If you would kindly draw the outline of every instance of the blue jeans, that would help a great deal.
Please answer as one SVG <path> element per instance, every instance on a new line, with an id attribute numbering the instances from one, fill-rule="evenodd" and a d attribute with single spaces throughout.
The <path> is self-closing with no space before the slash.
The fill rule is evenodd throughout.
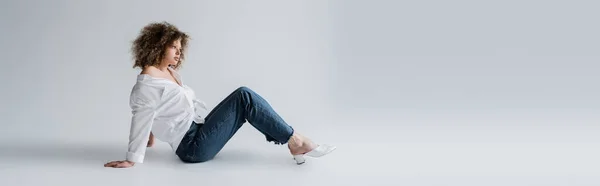
<path id="1" fill-rule="evenodd" d="M 205 124 L 199 124 L 193 123 L 185 135 L 177 149 L 176 154 L 182 161 L 190 163 L 196 163 L 211 160 L 225 145 L 245 122 L 249 123 L 260 132 L 265 135 L 267 141 L 277 144 L 286 144 L 295 130 L 290 126 L 276 113 L 268 102 L 258 94 L 246 87 L 240 87 L 233 92 L 215 107 L 205 118 Z"/>

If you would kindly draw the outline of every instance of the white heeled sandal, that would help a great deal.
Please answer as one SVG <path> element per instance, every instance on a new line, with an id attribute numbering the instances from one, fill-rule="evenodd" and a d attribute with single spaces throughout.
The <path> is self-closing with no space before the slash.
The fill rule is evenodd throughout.
<path id="1" fill-rule="evenodd" d="M 306 160 L 305 160 L 304 156 L 307 156 L 316 158 L 321 157 L 330 153 L 336 149 L 336 146 L 328 145 L 324 144 L 322 145 L 318 145 L 317 147 L 310 151 L 303 154 L 293 155 L 293 157 L 297 164 L 298 165 L 304 164 Z"/>

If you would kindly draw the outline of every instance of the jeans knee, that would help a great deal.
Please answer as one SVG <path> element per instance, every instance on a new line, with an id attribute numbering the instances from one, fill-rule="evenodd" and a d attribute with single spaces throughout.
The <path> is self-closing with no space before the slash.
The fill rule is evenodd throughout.
<path id="1" fill-rule="evenodd" d="M 246 86 L 241 86 L 236 89 L 238 91 L 251 91 L 250 88 L 249 88 Z"/>
<path id="2" fill-rule="evenodd" d="M 254 93 L 251 89 L 245 86 L 241 86 L 235 90 L 235 92 L 240 93 L 252 93 L 250 94 Z"/>

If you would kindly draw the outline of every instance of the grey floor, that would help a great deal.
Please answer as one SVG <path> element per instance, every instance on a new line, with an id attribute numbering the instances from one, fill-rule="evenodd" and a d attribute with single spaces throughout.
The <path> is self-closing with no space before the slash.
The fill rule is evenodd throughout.
<path id="1" fill-rule="evenodd" d="M 123 158 L 126 145 L 126 131 L 111 131 L 100 126 L 93 127 L 72 125 L 50 128 L 32 122 L 19 128 L 4 131 L 0 143 L 0 185 L 114 185 L 146 186 L 171 185 L 285 185 L 417 185 L 530 186 L 538 185 L 553 186 L 600 185 L 600 137 L 599 110 L 563 110 L 549 111 L 490 110 L 486 111 L 435 111 L 427 112 L 415 111 L 361 115 L 357 114 L 335 120 L 296 124 L 296 128 L 317 141 L 338 145 L 338 150 L 320 159 L 309 159 L 306 164 L 299 166 L 295 164 L 284 146 L 277 146 L 265 142 L 262 136 L 249 125 L 245 125 L 214 160 L 199 164 L 183 164 L 173 155 L 166 144 L 160 142 L 147 152 L 146 162 L 129 169 L 104 168 L 102 163 Z M 39 128 L 44 128 L 47 132 L 39 132 Z"/>

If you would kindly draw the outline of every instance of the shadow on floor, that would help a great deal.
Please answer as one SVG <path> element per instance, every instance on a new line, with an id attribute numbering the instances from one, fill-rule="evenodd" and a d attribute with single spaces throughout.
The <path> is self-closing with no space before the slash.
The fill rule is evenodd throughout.
<path id="1" fill-rule="evenodd" d="M 4 143 L 0 145 L 0 161 L 22 161 L 33 162 L 56 163 L 74 163 L 97 164 L 101 166 L 105 163 L 115 160 L 124 160 L 127 147 L 100 143 L 78 144 L 56 143 L 36 143 L 8 144 Z M 201 163 L 182 163 L 171 150 L 165 146 L 156 146 L 148 149 L 146 153 L 145 162 L 152 163 L 190 166 L 195 167 L 203 167 L 203 165 L 231 167 L 262 166 L 286 166 L 295 165 L 291 155 L 287 156 L 286 151 L 283 151 L 279 154 L 271 152 L 255 151 L 248 149 L 225 149 L 218 153 L 216 157 L 209 161 Z"/>
<path id="2" fill-rule="evenodd" d="M 4 161 L 10 160 L 52 162 L 83 162 L 92 163 L 90 162 L 99 163 L 106 162 L 112 159 L 121 157 L 124 158 L 126 148 L 105 144 L 77 144 L 55 143 L 26 143 L 22 144 L 0 144 L 0 158 Z"/>
<path id="3" fill-rule="evenodd" d="M 286 151 L 282 151 L 279 155 L 277 152 L 271 152 L 255 151 L 247 149 L 226 149 L 217 154 L 215 158 L 207 162 L 213 164 L 219 164 L 225 166 L 250 166 L 248 167 L 256 166 L 274 166 L 278 167 L 281 166 L 286 167 L 291 165 L 295 165 L 295 161 L 293 159 L 291 155 L 287 156 Z"/>

